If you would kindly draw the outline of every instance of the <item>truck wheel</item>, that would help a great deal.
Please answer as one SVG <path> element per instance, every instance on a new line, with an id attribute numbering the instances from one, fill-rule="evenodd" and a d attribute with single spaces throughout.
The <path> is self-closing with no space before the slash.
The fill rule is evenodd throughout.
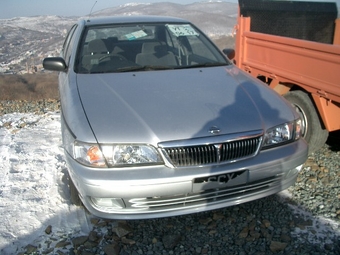
<path id="1" fill-rule="evenodd" d="M 72 180 L 69 175 L 69 185 L 70 195 L 70 199 L 71 203 L 77 206 L 81 206 L 82 204 L 80 197 L 79 199 L 79 195 L 78 191 L 75 186 Z"/>
<path id="2" fill-rule="evenodd" d="M 284 97 L 286 99 L 293 105 L 296 110 L 300 115 L 302 120 L 302 135 L 308 143 L 309 147 L 309 154 L 313 153 L 322 147 L 325 143 L 327 139 L 328 135 L 328 131 L 323 127 L 321 123 L 318 115 L 312 102 L 307 93 L 298 90 L 296 91 L 291 91 L 285 94 Z"/>

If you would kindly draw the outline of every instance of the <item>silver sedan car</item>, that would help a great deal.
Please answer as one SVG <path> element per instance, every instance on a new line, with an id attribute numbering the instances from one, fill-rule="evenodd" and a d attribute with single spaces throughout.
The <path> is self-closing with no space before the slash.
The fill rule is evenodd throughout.
<path id="1" fill-rule="evenodd" d="M 65 41 L 60 57 L 45 58 L 43 64 L 45 69 L 59 72 L 59 85 L 61 105 L 63 143 L 70 179 L 71 200 L 76 204 L 82 204 L 95 216 L 114 219 L 140 219 L 173 216 L 221 208 L 259 199 L 281 191 L 293 185 L 301 168 L 307 157 L 307 145 L 300 135 L 301 123 L 300 117 L 288 102 L 265 85 L 239 69 L 195 26 L 186 20 L 168 17 L 144 16 L 94 18 L 80 21 L 71 28 Z"/>

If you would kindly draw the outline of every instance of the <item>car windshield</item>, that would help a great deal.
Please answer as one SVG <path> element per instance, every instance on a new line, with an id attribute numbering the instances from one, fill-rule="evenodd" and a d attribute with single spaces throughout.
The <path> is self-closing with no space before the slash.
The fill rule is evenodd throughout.
<path id="1" fill-rule="evenodd" d="M 183 23 L 174 23 L 140 24 L 93 26 L 87 27 L 79 46 L 75 66 L 75 72 L 80 73 L 98 73 L 121 72 L 172 69 L 202 67 L 222 65 L 228 65 L 229 61 L 220 52 L 206 37 L 203 33 L 191 24 Z"/>

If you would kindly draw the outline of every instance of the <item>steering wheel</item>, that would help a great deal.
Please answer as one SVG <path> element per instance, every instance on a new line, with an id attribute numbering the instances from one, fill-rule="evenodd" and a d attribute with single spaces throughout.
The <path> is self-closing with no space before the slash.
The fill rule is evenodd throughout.
<path id="1" fill-rule="evenodd" d="M 119 62 L 123 61 L 127 61 L 127 60 L 124 56 L 117 54 L 107 54 L 109 55 L 105 55 L 99 58 L 99 63 L 103 62 L 108 60 L 108 59 L 112 61 L 119 61 Z"/>

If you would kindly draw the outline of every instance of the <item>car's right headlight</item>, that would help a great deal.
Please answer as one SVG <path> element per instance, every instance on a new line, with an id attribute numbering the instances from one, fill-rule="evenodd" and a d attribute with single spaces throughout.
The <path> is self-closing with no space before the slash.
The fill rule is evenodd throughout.
<path id="1" fill-rule="evenodd" d="M 160 164 L 164 164 L 158 152 L 154 147 L 149 145 L 131 144 L 114 144 L 112 145 L 102 145 L 101 148 L 104 156 L 108 163 L 109 167 L 117 167 L 132 166 L 141 165 Z"/>
<path id="2" fill-rule="evenodd" d="M 163 160 L 158 151 L 154 146 L 146 144 L 105 144 L 89 143 L 76 140 L 73 134 L 71 134 L 68 128 L 63 125 L 62 130 L 64 149 L 73 159 L 82 164 L 91 167 L 101 168 L 114 167 L 125 167 L 149 165 L 164 164 Z"/>
<path id="3" fill-rule="evenodd" d="M 154 147 L 149 145 L 131 144 L 91 144 L 78 141 L 74 141 L 73 155 L 74 159 L 81 163 L 91 167 L 120 167 L 139 166 L 143 165 L 164 164 L 158 152 Z"/>

